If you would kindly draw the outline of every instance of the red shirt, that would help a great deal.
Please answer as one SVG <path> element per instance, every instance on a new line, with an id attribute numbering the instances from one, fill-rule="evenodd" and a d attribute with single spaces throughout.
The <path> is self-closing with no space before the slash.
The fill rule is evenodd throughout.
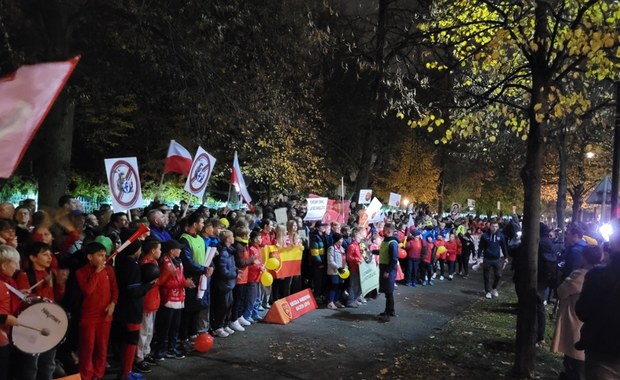
<path id="1" fill-rule="evenodd" d="M 353 241 L 347 248 L 346 255 L 346 259 L 349 269 L 351 273 L 355 273 L 359 272 L 359 263 L 363 260 L 359 244 L 357 241 Z"/>
<path id="2" fill-rule="evenodd" d="M 444 245 L 446 247 L 447 251 L 446 256 L 446 260 L 450 262 L 456 261 L 457 251 L 457 242 L 455 241 L 446 241 Z"/>
<path id="3" fill-rule="evenodd" d="M 262 241 L 260 247 L 262 247 L 270 245 L 276 245 L 275 235 L 276 234 L 271 232 L 269 233 L 263 230 L 261 231 Z"/>
<path id="4" fill-rule="evenodd" d="M 31 296 L 38 296 L 46 298 L 53 301 L 60 301 L 64 295 L 65 289 L 65 285 L 60 285 L 55 282 L 56 276 L 56 271 L 52 269 L 44 270 L 39 270 L 31 269 L 34 273 L 34 283 L 30 283 L 28 273 L 24 271 L 19 272 L 15 280 L 19 290 L 28 289 L 48 276 L 48 274 L 52 273 L 51 278 L 43 282 L 34 289 L 32 291 Z"/>
<path id="5" fill-rule="evenodd" d="M 144 313 L 149 313 L 156 312 L 159 308 L 160 304 L 160 300 L 159 279 L 158 279 L 149 290 L 144 297 Z M 148 263 L 159 265 L 157 261 L 153 258 L 143 257 L 140 261 L 140 265 Z"/>
<path id="6" fill-rule="evenodd" d="M 107 316 L 105 310 L 108 305 L 114 301 L 115 305 L 118 301 L 118 294 L 119 292 L 113 268 L 107 264 L 103 270 L 96 272 L 96 268 L 89 264 L 81 268 L 76 273 L 77 281 L 83 296 L 81 321 L 98 322 L 108 320 L 112 320 L 112 316 Z"/>
<path id="7" fill-rule="evenodd" d="M 259 282 L 261 274 L 263 264 L 251 264 L 246 268 L 248 268 L 248 272 L 247 283 L 255 283 Z M 258 260 L 262 262 L 262 254 L 258 246 L 249 246 L 249 256 L 255 260 Z"/>
<path id="8" fill-rule="evenodd" d="M 416 237 L 408 241 L 405 248 L 407 252 L 409 258 L 416 259 L 420 259 L 421 255 L 422 247 L 422 241 L 421 239 Z"/>

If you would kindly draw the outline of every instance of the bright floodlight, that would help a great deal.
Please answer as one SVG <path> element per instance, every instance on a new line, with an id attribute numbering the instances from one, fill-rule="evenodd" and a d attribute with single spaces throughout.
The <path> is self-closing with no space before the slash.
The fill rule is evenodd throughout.
<path id="1" fill-rule="evenodd" d="M 608 223 L 606 223 L 599 228 L 599 231 L 605 240 L 606 241 L 608 242 L 610 239 L 611 234 L 612 236 L 613 231 L 612 226 Z"/>
<path id="2" fill-rule="evenodd" d="M 407 207 L 408 206 L 410 202 L 409 200 L 405 198 L 402 203 L 404 207 Z"/>
<path id="3" fill-rule="evenodd" d="M 595 156 L 594 152 L 588 152 L 585 154 L 586 158 L 591 159 Z"/>

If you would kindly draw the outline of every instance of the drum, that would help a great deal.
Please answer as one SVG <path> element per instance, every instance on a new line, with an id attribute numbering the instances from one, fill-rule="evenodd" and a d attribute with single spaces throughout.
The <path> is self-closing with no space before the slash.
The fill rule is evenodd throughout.
<path id="1" fill-rule="evenodd" d="M 17 314 L 17 318 L 19 325 L 12 328 L 12 340 L 14 345 L 20 350 L 25 353 L 33 354 L 42 353 L 56 347 L 64 338 L 67 332 L 68 326 L 68 318 L 67 314 L 62 307 L 50 300 L 42 297 L 30 297 L 23 301 Z"/>

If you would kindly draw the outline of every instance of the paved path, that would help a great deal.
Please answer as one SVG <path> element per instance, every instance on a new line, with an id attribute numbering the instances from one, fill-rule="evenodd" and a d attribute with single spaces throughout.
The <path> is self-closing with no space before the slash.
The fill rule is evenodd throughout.
<path id="1" fill-rule="evenodd" d="M 410 288 L 400 285 L 396 291 L 396 307 L 398 318 L 394 318 L 388 323 L 380 323 L 376 315 L 384 309 L 384 295 L 356 309 L 347 308 L 335 311 L 324 309 L 314 311 L 287 325 L 258 324 L 251 326 L 245 331 L 226 338 L 215 338 L 214 348 L 208 353 L 191 355 L 182 360 L 167 359 L 146 376 L 148 380 L 172 379 L 176 378 L 180 380 L 205 378 L 212 379 L 365 379 L 374 378 L 381 370 L 393 362 L 394 354 L 401 354 L 434 334 L 447 322 L 469 306 L 473 301 L 482 297 L 482 277 L 480 272 L 472 272 L 467 280 L 457 278 L 453 281 L 435 281 L 435 286 Z"/>

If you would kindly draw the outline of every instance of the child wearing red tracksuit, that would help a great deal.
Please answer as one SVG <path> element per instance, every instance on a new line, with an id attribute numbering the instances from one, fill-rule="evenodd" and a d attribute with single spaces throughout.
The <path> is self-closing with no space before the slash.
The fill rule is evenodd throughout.
<path id="1" fill-rule="evenodd" d="M 83 296 L 80 329 L 79 371 L 82 380 L 100 379 L 104 376 L 106 364 L 108 344 L 113 313 L 118 299 L 118 289 L 113 268 L 105 263 L 106 249 L 102 244 L 94 242 L 86 245 L 82 248 L 83 254 L 87 257 L 89 264 L 82 267 L 76 273 L 77 281 Z"/>
<path id="2" fill-rule="evenodd" d="M 445 242 L 445 247 L 447 251 L 446 254 L 446 260 L 448 264 L 448 279 L 451 280 L 453 279 L 456 268 L 456 263 L 458 252 L 458 247 L 456 238 L 455 234 L 450 234 L 449 240 Z"/>

